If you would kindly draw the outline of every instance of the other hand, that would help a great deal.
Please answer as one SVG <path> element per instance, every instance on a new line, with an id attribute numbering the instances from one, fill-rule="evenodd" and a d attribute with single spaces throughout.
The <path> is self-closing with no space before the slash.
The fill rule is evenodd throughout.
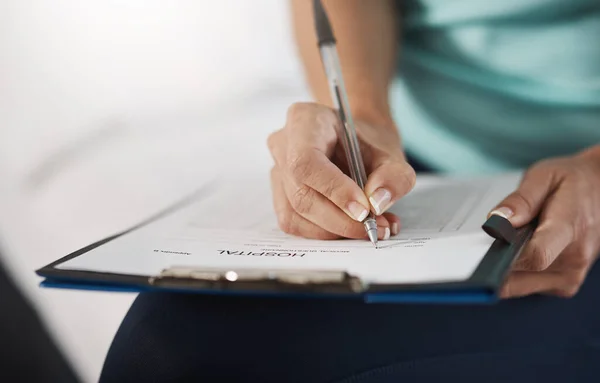
<path id="1" fill-rule="evenodd" d="M 268 145 L 275 163 L 271 173 L 273 200 L 280 228 L 286 233 L 314 239 L 367 238 L 362 222 L 370 209 L 377 215 L 378 235 L 381 240 L 396 234 L 401 229 L 398 217 L 385 212 L 394 202 L 412 189 L 415 181 L 415 172 L 405 159 L 398 132 L 392 122 L 386 126 L 376 126 L 356 121 L 357 134 L 368 178 L 364 191 L 348 176 L 346 158 L 338 138 L 336 126 L 340 121 L 335 111 L 322 105 L 310 103 L 297 103 L 289 108 L 285 126 L 268 138 Z"/>
<path id="2" fill-rule="evenodd" d="M 517 261 L 503 288 L 501 295 L 505 297 L 518 297 L 538 293 L 550 294 L 565 297 L 573 297 L 580 288 L 588 272 L 594 263 L 600 250 L 600 148 L 593 148 L 580 154 L 570 157 L 543 161 L 535 165 L 526 172 L 518 189 L 499 204 L 493 213 L 507 217 L 515 227 L 519 227 L 539 216 L 539 225 Z"/>

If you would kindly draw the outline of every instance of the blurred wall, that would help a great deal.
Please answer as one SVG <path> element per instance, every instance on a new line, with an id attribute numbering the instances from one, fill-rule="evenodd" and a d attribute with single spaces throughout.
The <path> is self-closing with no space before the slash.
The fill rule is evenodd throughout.
<path id="1" fill-rule="evenodd" d="M 234 97 L 245 95 L 272 82 L 298 82 L 297 69 L 289 28 L 286 0 L 85 0 L 1 0 L 0 6 L 0 163 L 4 163 L 4 170 L 17 174 L 29 171 L 47 156 L 71 141 L 103 128 L 113 120 L 174 113 L 199 113 L 210 110 Z"/>

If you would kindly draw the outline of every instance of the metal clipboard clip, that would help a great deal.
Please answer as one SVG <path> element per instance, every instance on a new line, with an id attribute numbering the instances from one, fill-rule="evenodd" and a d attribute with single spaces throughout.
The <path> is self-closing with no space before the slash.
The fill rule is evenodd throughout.
<path id="1" fill-rule="evenodd" d="M 157 276 L 149 278 L 148 283 L 153 286 L 168 288 L 216 290 L 229 291 L 236 291 L 240 290 L 272 292 L 307 292 L 330 293 L 360 293 L 366 291 L 368 286 L 359 278 L 345 271 L 327 270 L 293 270 L 271 269 L 238 269 L 202 268 L 175 266 L 164 270 Z"/>

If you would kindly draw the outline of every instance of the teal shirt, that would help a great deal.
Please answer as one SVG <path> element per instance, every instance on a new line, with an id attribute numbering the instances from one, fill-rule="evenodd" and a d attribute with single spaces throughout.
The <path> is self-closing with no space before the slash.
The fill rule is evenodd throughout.
<path id="1" fill-rule="evenodd" d="M 526 167 L 539 159 L 572 154 L 600 142 L 600 0 L 403 0 L 402 21 L 403 28 L 399 57 L 398 76 L 391 90 L 391 101 L 394 117 L 399 126 L 406 150 L 418 159 L 442 171 L 457 173 L 486 173 Z"/>

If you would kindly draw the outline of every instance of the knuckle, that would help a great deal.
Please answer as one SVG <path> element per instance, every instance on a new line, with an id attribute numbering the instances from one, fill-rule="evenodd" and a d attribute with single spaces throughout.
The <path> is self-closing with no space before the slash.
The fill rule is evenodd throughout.
<path id="1" fill-rule="evenodd" d="M 284 232 L 288 234 L 296 234 L 296 226 L 293 219 L 293 213 L 289 211 L 285 210 L 287 211 L 282 211 L 278 216 L 278 222 L 280 229 Z"/>
<path id="2" fill-rule="evenodd" d="M 570 172 L 569 166 L 565 166 L 565 158 L 557 157 L 553 158 L 547 158 L 540 161 L 526 171 L 525 176 L 544 176 L 549 177 L 554 179 L 563 178 L 564 174 Z"/>
<path id="3" fill-rule="evenodd" d="M 569 274 L 568 283 L 571 286 L 575 286 L 578 288 L 584 283 L 586 276 L 586 274 L 585 269 L 579 269 Z"/>
<path id="4" fill-rule="evenodd" d="M 345 238 L 354 238 L 358 237 L 356 228 L 356 224 L 353 222 L 349 221 L 345 221 L 341 226 L 340 235 Z M 363 232 L 364 234 L 364 229 Z"/>
<path id="5" fill-rule="evenodd" d="M 545 173 L 554 168 L 557 166 L 556 160 L 554 159 L 544 159 L 534 164 L 536 165 L 528 170 L 527 169 L 526 175 L 529 175 L 537 171 L 540 171 Z"/>
<path id="6" fill-rule="evenodd" d="M 291 205 L 295 211 L 302 215 L 307 213 L 311 210 L 313 202 L 312 194 L 310 188 L 305 185 L 302 185 L 296 189 L 290 200 Z"/>
<path id="7" fill-rule="evenodd" d="M 570 272 L 565 275 L 564 280 L 564 285 L 556 291 L 557 295 L 563 297 L 567 298 L 571 298 L 575 296 L 579 291 L 584 282 L 586 275 L 585 269 L 578 269 Z"/>
<path id="8" fill-rule="evenodd" d="M 269 135 L 267 139 L 267 146 L 270 152 L 273 152 L 276 146 L 278 140 L 278 136 L 279 132 L 274 132 Z"/>
<path id="9" fill-rule="evenodd" d="M 575 181 L 580 188 L 586 189 L 590 186 L 588 169 L 586 167 L 578 166 L 566 166 L 565 171 L 569 176 L 571 178 Z"/>
<path id="10" fill-rule="evenodd" d="M 587 238 L 583 242 L 581 253 L 582 257 L 586 264 L 587 268 L 597 256 L 600 249 L 597 243 L 597 233 L 594 232 Z"/>
<path id="11" fill-rule="evenodd" d="M 528 265 L 531 270 L 536 271 L 541 271 L 545 270 L 550 266 L 551 262 L 551 253 L 548 247 L 537 245 L 539 246 L 534 246 L 532 250 L 531 255 L 528 260 Z"/>
<path id="12" fill-rule="evenodd" d="M 287 114 L 287 118 L 288 122 L 295 121 L 298 117 L 303 115 L 304 114 L 311 108 L 312 104 L 308 103 L 304 103 L 300 102 L 301 103 L 295 103 L 291 105 L 288 109 Z"/>
<path id="13" fill-rule="evenodd" d="M 403 175 L 408 188 L 407 190 L 412 190 L 414 187 L 416 183 L 416 173 L 413 168 L 409 166 L 407 171 L 403 172 Z"/>
<path id="14" fill-rule="evenodd" d="M 288 108 L 287 115 L 287 126 L 291 128 L 305 128 L 307 122 L 316 123 L 317 125 L 321 124 L 324 126 L 332 126 L 338 122 L 337 114 L 331 109 L 323 105 L 315 103 L 303 102 L 293 104 Z"/>
<path id="15" fill-rule="evenodd" d="M 513 283 L 506 281 L 502 287 L 501 292 L 501 296 L 505 298 L 509 298 L 513 297 L 514 293 L 512 284 Z"/>
<path id="16" fill-rule="evenodd" d="M 578 270 L 583 270 L 587 269 L 589 265 L 592 257 L 587 255 L 584 249 L 581 251 L 576 253 L 571 256 L 569 262 L 570 260 L 570 265 L 573 269 Z"/>
<path id="17" fill-rule="evenodd" d="M 343 206 L 348 202 L 355 199 L 352 181 L 343 174 L 331 176 L 323 174 L 323 181 L 322 190 L 319 190 L 325 197 L 339 206 Z"/>
<path id="18" fill-rule="evenodd" d="M 334 177 L 326 180 L 323 186 L 322 194 L 329 199 L 334 200 L 338 198 L 338 192 L 339 194 L 341 189 L 341 185 L 340 183 L 336 177 Z"/>
<path id="19" fill-rule="evenodd" d="M 579 213 L 576 217 L 573 227 L 571 229 L 573 232 L 573 238 L 576 239 L 582 238 L 584 236 L 594 227 L 595 223 L 595 218 L 594 216 L 596 212 L 592 209 L 585 209 Z M 589 205 L 584 203 L 584 205 L 590 206 Z"/>
<path id="20" fill-rule="evenodd" d="M 562 288 L 556 291 L 556 295 L 560 297 L 567 298 L 572 298 L 577 295 L 580 289 L 580 286 L 570 286 L 568 287 Z"/>
<path id="21" fill-rule="evenodd" d="M 530 200 L 530 198 L 526 196 L 522 193 L 519 191 L 515 191 L 508 200 L 512 200 L 513 203 L 518 206 L 523 206 L 526 212 L 527 211 L 532 211 L 534 207 L 534 202 Z"/>
<path id="22" fill-rule="evenodd" d="M 288 170 L 293 179 L 300 182 L 308 177 L 311 173 L 311 164 L 312 162 L 308 154 L 302 154 L 297 156 L 294 160 L 290 161 L 288 166 Z"/>

